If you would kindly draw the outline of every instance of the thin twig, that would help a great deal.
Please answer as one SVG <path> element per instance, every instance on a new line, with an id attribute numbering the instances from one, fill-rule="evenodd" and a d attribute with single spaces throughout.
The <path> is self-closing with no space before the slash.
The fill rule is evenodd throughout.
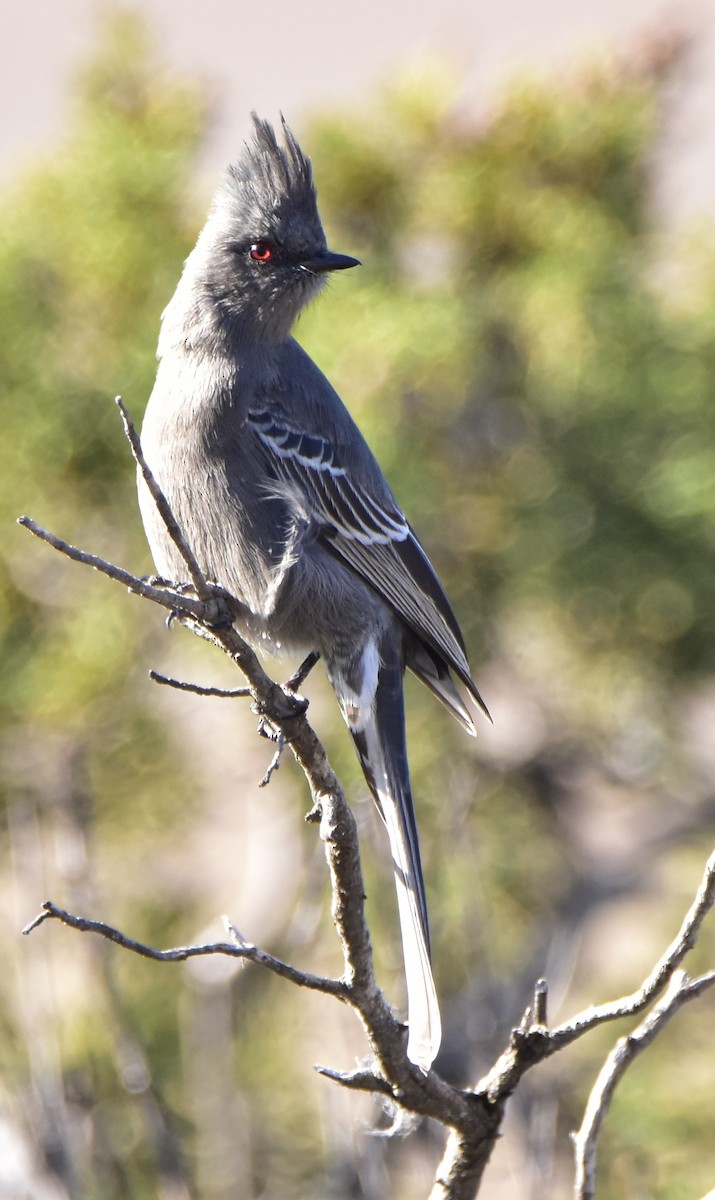
<path id="1" fill-rule="evenodd" d="M 49 900 L 43 903 L 41 912 L 21 931 L 26 936 L 47 920 L 56 919 L 62 923 L 81 932 L 94 933 L 111 941 L 125 949 L 146 958 L 161 962 L 181 962 L 193 958 L 220 954 L 230 957 L 247 959 L 260 965 L 299 986 L 333 996 L 343 1001 L 347 1000 L 347 988 L 342 980 L 312 974 L 293 967 L 256 946 L 236 936 L 230 941 L 191 945 L 159 950 L 132 938 L 107 923 L 71 914 Z"/>
<path id="2" fill-rule="evenodd" d="M 136 576 L 97 556 L 81 550 L 46 530 L 28 516 L 20 516 L 17 523 L 28 530 L 35 536 L 72 560 L 88 566 L 122 584 L 131 592 L 142 596 L 169 610 L 179 612 L 198 621 L 205 617 L 206 611 L 205 602 L 192 597 L 177 589 L 158 587 L 144 579 Z"/>
<path id="3" fill-rule="evenodd" d="M 534 989 L 532 1025 L 543 1027 L 547 1026 L 548 1012 L 548 984 L 546 979 L 539 979 L 536 983 Z"/>
<path id="4" fill-rule="evenodd" d="M 143 454 L 139 437 L 124 404 L 121 396 L 116 396 L 115 401 L 120 412 L 125 433 L 130 445 L 132 453 L 169 535 L 177 548 L 187 567 L 193 585 L 199 599 L 205 600 L 211 598 L 212 592 L 193 552 L 186 540 L 185 536 L 151 470 Z"/>
<path id="5" fill-rule="evenodd" d="M 314 1068 L 318 1074 L 339 1084 L 347 1089 L 372 1092 L 393 1096 L 393 1090 L 385 1079 L 368 1070 L 361 1070 L 345 1073 L 317 1064 Z"/>
<path id="6" fill-rule="evenodd" d="M 677 971 L 672 976 L 666 991 L 655 1006 L 632 1032 L 619 1040 L 605 1061 L 589 1097 L 580 1129 L 573 1135 L 576 1163 L 575 1200 L 593 1200 L 596 1194 L 596 1162 L 598 1138 L 617 1086 L 628 1068 L 639 1054 L 650 1044 L 684 1003 L 698 996 L 715 982 L 715 971 L 693 980 L 683 971 Z"/>
<path id="7" fill-rule="evenodd" d="M 250 688 L 246 687 L 227 689 L 200 685 L 166 676 L 152 669 L 149 673 L 149 678 L 154 682 L 178 690 L 192 693 L 200 696 L 226 698 L 243 698 L 252 696 Z"/>
<path id="8" fill-rule="evenodd" d="M 284 686 L 288 691 L 297 692 L 314 667 L 320 659 L 320 654 L 317 650 L 309 653 L 290 678 L 285 682 Z"/>
<path id="9" fill-rule="evenodd" d="M 525 1073 L 535 1065 L 562 1049 L 592 1029 L 604 1023 L 633 1015 L 644 1010 L 667 985 L 688 952 L 694 945 L 703 921 L 715 902 L 715 851 L 708 860 L 698 891 L 676 937 L 638 990 L 616 1001 L 590 1008 L 552 1030 L 533 1020 L 533 1009 L 529 1009 L 521 1025 L 512 1031 L 508 1045 L 476 1087 L 475 1092 L 493 1100 L 511 1095 Z"/>
<path id="10" fill-rule="evenodd" d="M 264 788 L 268 786 L 275 771 L 279 769 L 280 763 L 285 746 L 285 735 L 279 730 L 276 740 L 277 746 L 272 758 L 264 775 L 257 786 Z"/>
<path id="11" fill-rule="evenodd" d="M 556 1048 L 569 1043 L 587 1031 L 605 1022 L 636 1014 L 644 1009 L 668 984 L 673 975 L 695 943 L 703 922 L 715 902 L 715 851 L 708 860 L 699 889 L 678 933 L 639 989 L 630 995 L 606 1004 L 591 1007 L 551 1031 Z"/>

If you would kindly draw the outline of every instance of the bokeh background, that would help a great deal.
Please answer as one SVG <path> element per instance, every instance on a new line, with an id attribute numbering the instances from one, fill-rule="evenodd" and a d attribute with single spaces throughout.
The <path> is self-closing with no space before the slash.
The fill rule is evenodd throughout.
<path id="1" fill-rule="evenodd" d="M 34 58 L 24 16 L 13 7 L 16 92 L 7 107 L 0 227 L 1 568 L 2 978 L 0 989 L 0 1196 L 5 1200 L 404 1198 L 426 1195 L 440 1152 L 440 1132 L 425 1124 L 404 1139 L 374 1136 L 393 1116 L 313 1075 L 314 1062 L 349 1069 L 367 1049 L 352 1014 L 255 969 L 224 963 L 157 966 L 55 925 L 18 937 L 46 896 L 160 946 L 220 936 L 224 911 L 248 938 L 310 970 L 339 971 L 323 860 L 299 772 L 286 760 L 268 789 L 257 789 L 270 754 L 245 704 L 164 693 L 146 679 L 149 666 L 207 683 L 237 685 L 226 664 L 117 586 L 57 557 L 12 523 L 24 511 L 63 537 L 140 573 L 151 570 L 135 503 L 133 470 L 112 399 L 120 391 L 138 421 L 152 384 L 158 320 L 200 226 L 220 166 L 238 147 L 250 107 L 287 113 L 313 160 L 331 246 L 362 258 L 363 270 L 338 279 L 301 321 L 298 334 L 349 403 L 442 576 L 462 622 L 476 676 L 495 719 L 472 744 L 416 685 L 408 687 L 410 743 L 446 1037 L 438 1068 L 456 1083 L 476 1082 L 502 1047 L 541 973 L 549 977 L 553 1020 L 635 988 L 674 934 L 700 878 L 715 827 L 715 241 L 712 146 L 701 121 L 715 16 L 707 6 L 659 20 L 653 4 L 636 4 L 606 32 L 582 23 L 580 50 L 563 50 L 574 19 L 554 1 L 551 23 L 512 3 L 492 23 L 534 58 L 499 74 L 488 20 L 451 5 L 414 25 L 349 11 L 327 28 L 319 6 L 144 5 L 139 12 L 52 4 Z M 677 1200 L 704 1195 L 715 1182 L 713 1000 L 705 997 L 678 1017 L 621 1086 L 603 1138 L 599 1196 Z M 531 1074 L 515 1099 L 481 1194 L 491 1200 L 569 1196 L 572 1176 L 569 1135 L 618 1026 L 594 1035 Z M 397 1006 L 403 1002 L 400 950 L 387 848 L 332 698 L 317 669 L 306 687 L 313 717 L 358 815 L 380 981 Z M 715 937 L 706 929 L 693 966 L 713 966 Z M 194 70 L 183 60 L 202 7 Z M 222 87 L 212 56 L 235 76 Z"/>

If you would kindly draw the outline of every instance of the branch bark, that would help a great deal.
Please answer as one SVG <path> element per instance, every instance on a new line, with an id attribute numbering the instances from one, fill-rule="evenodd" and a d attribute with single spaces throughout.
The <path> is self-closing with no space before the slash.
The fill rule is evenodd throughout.
<path id="1" fill-rule="evenodd" d="M 47 899 L 43 904 L 41 911 L 23 930 L 23 935 L 28 935 L 41 924 L 50 919 L 56 919 L 66 926 L 82 932 L 94 933 L 138 955 L 160 962 L 182 962 L 192 958 L 218 954 L 252 961 L 299 986 L 318 991 L 342 1000 L 346 1000 L 346 991 L 343 981 L 315 975 L 293 967 L 240 937 L 234 927 L 225 919 L 227 930 L 231 937 L 231 941 L 189 945 L 163 950 L 158 950 L 132 938 L 107 923 L 69 913 Z"/>

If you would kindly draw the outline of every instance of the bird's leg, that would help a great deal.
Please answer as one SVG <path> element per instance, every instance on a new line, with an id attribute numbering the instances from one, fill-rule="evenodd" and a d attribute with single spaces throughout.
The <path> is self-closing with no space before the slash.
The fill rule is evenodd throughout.
<path id="1" fill-rule="evenodd" d="M 320 653 L 316 651 L 312 651 L 307 656 L 294 673 L 283 685 L 285 689 L 290 692 L 297 692 L 309 674 L 320 658 Z"/>

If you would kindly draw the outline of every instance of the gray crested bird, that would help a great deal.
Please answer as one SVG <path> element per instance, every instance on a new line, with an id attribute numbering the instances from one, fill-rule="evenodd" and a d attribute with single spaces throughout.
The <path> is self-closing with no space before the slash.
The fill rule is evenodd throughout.
<path id="1" fill-rule="evenodd" d="M 470 672 L 460 628 L 432 566 L 394 498 L 369 447 L 332 386 L 290 334 L 302 307 L 319 293 L 328 272 L 360 265 L 356 259 L 329 251 L 319 215 L 311 166 L 284 121 L 282 144 L 270 124 L 255 117 L 252 138 L 227 175 L 162 320 L 156 379 L 142 429 L 143 452 L 206 576 L 226 589 L 236 600 L 237 626 L 250 642 L 273 652 L 322 656 L 371 791 L 387 829 L 394 866 L 407 986 L 409 1059 L 427 1072 L 441 1041 L 441 1018 L 431 969 L 426 901 L 406 751 L 402 676 L 407 666 L 431 689 L 470 734 L 476 733 L 470 712 L 450 675 L 453 671 L 477 704 L 487 712 Z M 140 477 L 140 504 L 147 537 L 160 575 L 177 580 L 186 575 L 184 565 Z"/>

